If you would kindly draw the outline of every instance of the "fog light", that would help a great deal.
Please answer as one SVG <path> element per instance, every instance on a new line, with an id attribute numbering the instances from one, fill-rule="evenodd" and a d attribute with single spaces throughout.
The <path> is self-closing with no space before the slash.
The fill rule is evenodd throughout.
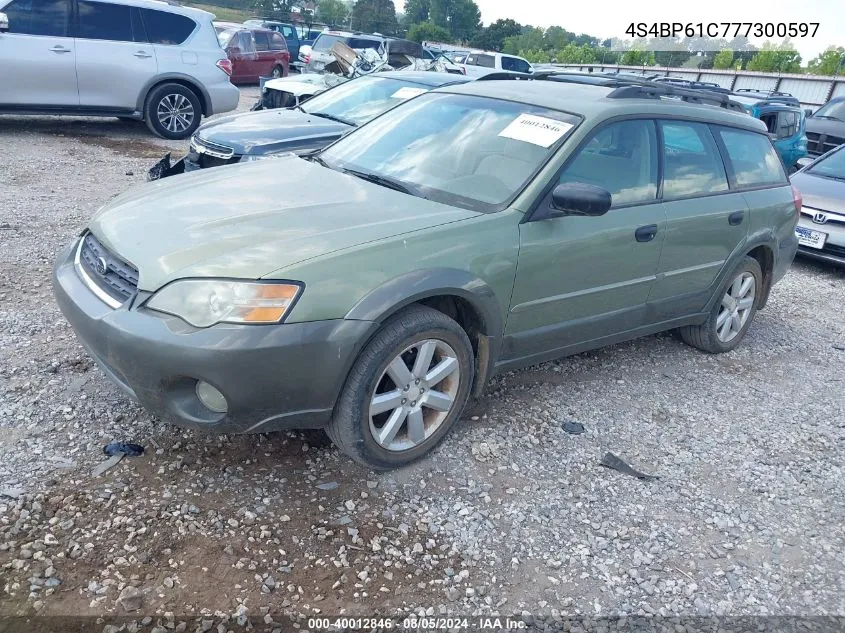
<path id="1" fill-rule="evenodd" d="M 217 389 L 209 383 L 202 381 L 198 381 L 196 387 L 196 393 L 198 398 L 203 405 L 212 411 L 218 413 L 226 413 L 228 408 L 227 402 L 223 394 Z"/>

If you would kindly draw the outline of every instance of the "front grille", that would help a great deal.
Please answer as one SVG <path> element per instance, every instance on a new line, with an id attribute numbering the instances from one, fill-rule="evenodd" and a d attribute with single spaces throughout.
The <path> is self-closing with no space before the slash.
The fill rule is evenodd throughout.
<path id="1" fill-rule="evenodd" d="M 823 154 L 833 149 L 839 145 L 845 143 L 845 138 L 842 137 L 812 132 L 807 132 L 808 146 L 808 151 L 809 155 L 815 157 Z"/>
<path id="2" fill-rule="evenodd" d="M 206 140 L 196 135 L 191 140 L 191 153 L 197 163 L 203 168 L 222 166 L 235 163 L 239 161 L 240 157 L 235 155 L 233 148 Z"/>
<path id="3" fill-rule="evenodd" d="M 132 265 L 110 252 L 90 231 L 83 237 L 77 253 L 77 263 L 80 267 L 83 274 L 83 280 L 105 301 L 113 306 L 121 304 L 133 296 L 137 290 L 138 280 L 138 270 Z"/>
<path id="4" fill-rule="evenodd" d="M 240 157 L 238 156 L 228 159 L 223 159 L 203 153 L 198 155 L 198 161 L 201 167 L 205 168 L 223 166 L 233 164 L 239 161 Z"/>

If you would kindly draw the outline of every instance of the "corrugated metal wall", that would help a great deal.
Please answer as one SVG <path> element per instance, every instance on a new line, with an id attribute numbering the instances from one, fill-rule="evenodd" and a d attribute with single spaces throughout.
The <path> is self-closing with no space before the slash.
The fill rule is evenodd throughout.
<path id="1" fill-rule="evenodd" d="M 564 66 L 574 69 L 600 71 L 646 72 L 664 76 L 671 76 L 690 80 L 716 83 L 725 88 L 761 90 L 776 90 L 789 93 L 797 97 L 803 106 L 816 109 L 835 96 L 845 96 L 845 76 L 836 76 L 832 77 L 725 70 L 703 70 L 680 68 L 648 67 L 604 65 L 585 65 L 569 64 Z"/>

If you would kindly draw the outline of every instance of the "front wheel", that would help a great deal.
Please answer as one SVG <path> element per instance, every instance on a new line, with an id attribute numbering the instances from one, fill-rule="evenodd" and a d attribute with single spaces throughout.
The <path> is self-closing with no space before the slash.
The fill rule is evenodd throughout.
<path id="1" fill-rule="evenodd" d="M 168 83 L 154 88 L 148 96 L 145 108 L 145 118 L 148 128 L 157 135 L 166 139 L 179 140 L 190 137 L 200 124 L 202 113 L 201 102 L 194 92 L 182 84 Z"/>
<path id="2" fill-rule="evenodd" d="M 425 455 L 439 443 L 459 418 L 467 402 L 474 375 L 473 350 L 467 335 L 458 323 L 442 313 L 424 306 L 412 306 L 387 321 L 362 352 L 352 368 L 327 431 L 334 443 L 345 453 L 358 462 L 377 470 L 385 470 L 407 464 Z"/>
<path id="3" fill-rule="evenodd" d="M 682 327 L 679 331 L 682 339 L 685 343 L 709 353 L 722 353 L 733 350 L 744 338 L 756 312 L 762 290 L 762 271 L 758 262 L 754 258 L 746 256 L 728 278 L 727 283 L 720 288 L 721 297 L 712 309 L 706 321 L 700 325 Z"/>

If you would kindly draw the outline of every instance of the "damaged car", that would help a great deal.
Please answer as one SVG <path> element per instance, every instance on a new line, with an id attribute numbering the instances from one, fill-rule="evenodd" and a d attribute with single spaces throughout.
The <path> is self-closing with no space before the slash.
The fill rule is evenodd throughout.
<path id="1" fill-rule="evenodd" d="M 181 160 L 170 166 L 170 153 L 150 170 L 149 179 L 154 180 L 188 171 L 275 157 L 282 153 L 292 152 L 301 153 L 324 147 L 349 131 L 363 124 L 404 101 L 437 87 L 468 81 L 466 77 L 442 73 L 397 71 L 358 78 L 329 90 L 294 109 L 277 109 L 237 114 L 215 120 L 202 126 L 192 138 L 189 153 Z"/>

